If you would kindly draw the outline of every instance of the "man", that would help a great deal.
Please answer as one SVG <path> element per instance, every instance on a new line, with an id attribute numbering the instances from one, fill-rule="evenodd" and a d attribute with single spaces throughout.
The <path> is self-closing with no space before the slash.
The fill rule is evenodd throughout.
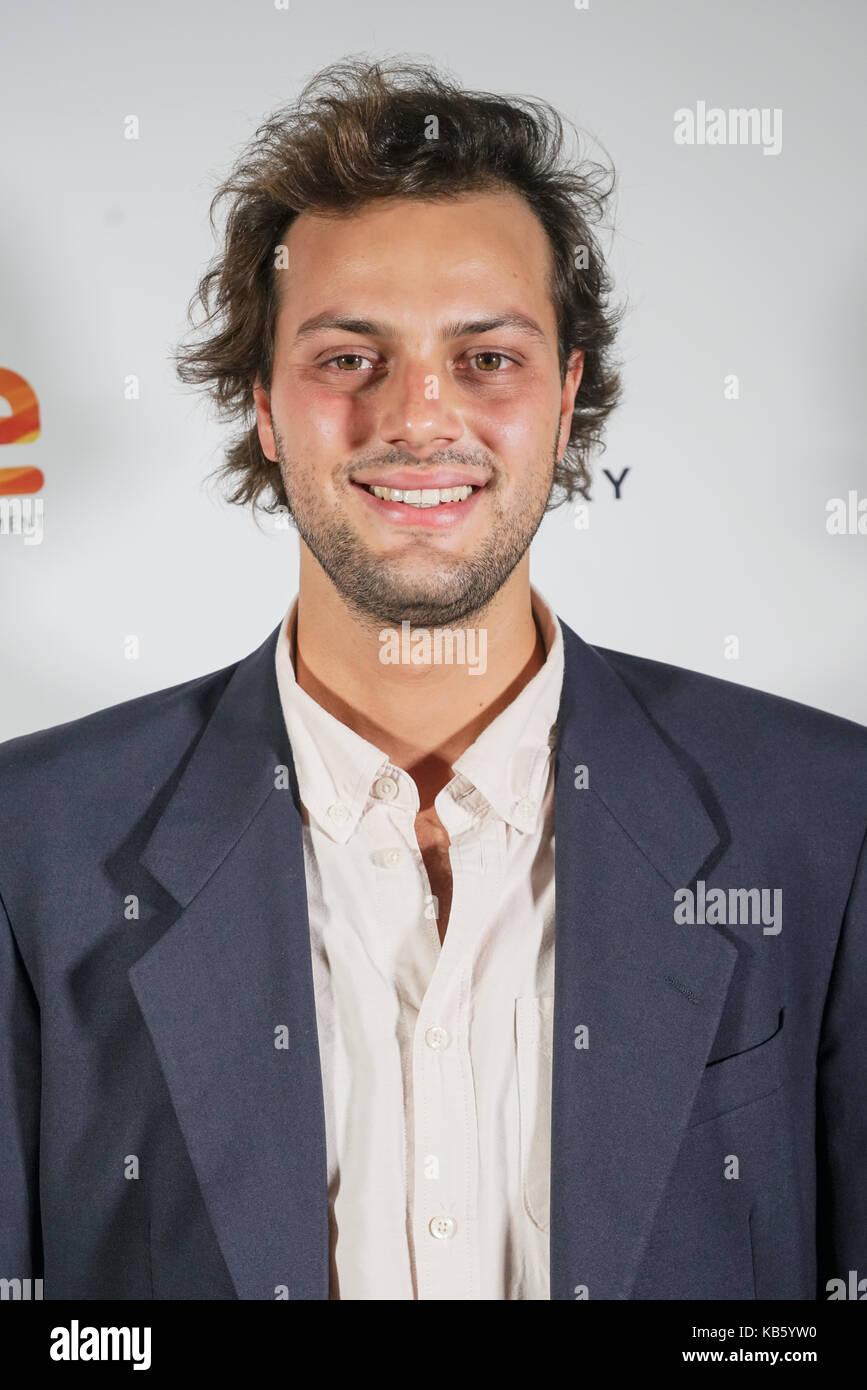
<path id="1" fill-rule="evenodd" d="M 590 224 L 605 202 L 597 179 L 560 159 L 561 129 L 547 107 L 461 91 L 424 66 L 344 63 L 322 75 L 260 131 L 225 188 L 235 196 L 221 259 L 199 288 L 213 331 L 181 357 L 182 378 L 207 384 L 227 411 L 247 410 L 245 431 L 226 456 L 236 501 L 270 500 L 290 513 L 301 537 L 299 595 L 257 651 L 221 671 L 3 745 L 0 853 L 3 941 L 2 1270 L 6 1279 L 43 1277 L 45 1298 L 244 1299 L 819 1299 L 867 1265 L 865 1024 L 867 736 L 859 725 L 724 681 L 585 644 L 529 584 L 529 545 L 552 498 L 586 491 L 588 457 L 618 394 L 605 270 Z"/>

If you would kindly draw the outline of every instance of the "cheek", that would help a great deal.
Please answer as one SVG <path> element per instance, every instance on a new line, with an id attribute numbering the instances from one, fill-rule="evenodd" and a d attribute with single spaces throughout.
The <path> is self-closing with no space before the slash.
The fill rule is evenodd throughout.
<path id="1" fill-rule="evenodd" d="M 289 384 L 284 392 L 283 403 L 283 416 L 290 441 L 294 441 L 298 448 L 331 448 L 343 451 L 363 429 L 358 401 L 351 399 L 349 394 L 327 390 L 315 383 L 302 379 Z"/>
<path id="2" fill-rule="evenodd" d="M 506 460 L 513 457 L 530 461 L 536 459 L 548 449 L 556 422 L 556 402 L 552 403 L 549 393 L 541 391 L 521 392 L 484 403 L 472 411 L 470 416 L 474 429 L 483 443 Z"/>

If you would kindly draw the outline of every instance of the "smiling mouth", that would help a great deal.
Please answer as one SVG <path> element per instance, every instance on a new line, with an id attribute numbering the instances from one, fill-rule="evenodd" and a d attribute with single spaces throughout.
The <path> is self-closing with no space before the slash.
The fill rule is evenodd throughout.
<path id="1" fill-rule="evenodd" d="M 469 485 L 464 485 L 444 488 L 402 489 L 377 485 L 359 484 L 368 492 L 381 500 L 401 503 L 411 507 L 422 508 L 436 507 L 440 505 L 465 501 L 480 488 Z"/>

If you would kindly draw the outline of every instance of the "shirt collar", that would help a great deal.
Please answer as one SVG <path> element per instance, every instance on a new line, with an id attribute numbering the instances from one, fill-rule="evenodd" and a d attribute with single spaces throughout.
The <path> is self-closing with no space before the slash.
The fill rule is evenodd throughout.
<path id="1" fill-rule="evenodd" d="M 513 700 L 484 730 L 453 764 L 454 772 L 479 791 L 504 821 L 523 832 L 534 831 L 541 813 L 551 753 L 554 745 L 564 670 L 564 652 L 562 632 L 557 616 L 538 591 L 531 587 L 531 603 L 541 631 L 546 653 L 544 664 Z"/>
<path id="2" fill-rule="evenodd" d="M 308 813 L 330 838 L 345 843 L 353 833 L 367 804 L 373 784 L 391 768 L 387 754 L 362 737 L 325 709 L 297 683 L 293 662 L 296 618 L 298 601 L 296 596 L 284 617 L 277 640 L 275 662 L 279 694 L 294 761 L 301 801 Z M 406 793 L 403 773 L 400 781 L 402 793 Z"/>
<path id="3" fill-rule="evenodd" d="M 543 666 L 519 693 L 453 764 L 455 793 L 467 810 L 479 811 L 486 801 L 503 820 L 525 834 L 535 829 L 541 813 L 564 673 L 563 634 L 555 612 L 531 585 L 531 604 L 542 634 L 546 654 Z M 280 700 L 292 751 L 302 804 L 318 825 L 332 840 L 347 843 L 381 780 L 388 777 L 398 788 L 388 801 L 417 815 L 419 803 L 416 785 L 404 770 L 394 767 L 384 751 L 362 737 L 318 704 L 297 682 L 293 662 L 297 601 L 297 595 L 284 615 L 275 650 L 275 666 Z"/>

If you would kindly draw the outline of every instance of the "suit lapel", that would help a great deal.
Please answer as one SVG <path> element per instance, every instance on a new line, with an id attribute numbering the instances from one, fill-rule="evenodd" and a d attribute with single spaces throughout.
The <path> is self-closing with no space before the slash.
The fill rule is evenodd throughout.
<path id="1" fill-rule="evenodd" d="M 239 1299 L 274 1299 L 284 1287 L 292 1299 L 328 1299 L 329 1242 L 325 1129 L 311 963 L 299 801 L 273 666 L 277 629 L 234 671 L 140 860 L 183 909 L 169 929 L 130 969 L 129 976 L 157 1052 L 215 1232 Z"/>
<path id="2" fill-rule="evenodd" d="M 566 673 L 558 724 L 555 806 L 556 919 L 554 1041 L 552 1086 L 551 1299 L 628 1299 L 716 1031 L 737 952 L 714 928 L 675 924 L 673 890 L 690 884 L 719 845 L 718 833 L 681 763 L 611 665 L 563 624 Z M 575 768 L 586 765 L 590 786 L 577 789 Z"/>

